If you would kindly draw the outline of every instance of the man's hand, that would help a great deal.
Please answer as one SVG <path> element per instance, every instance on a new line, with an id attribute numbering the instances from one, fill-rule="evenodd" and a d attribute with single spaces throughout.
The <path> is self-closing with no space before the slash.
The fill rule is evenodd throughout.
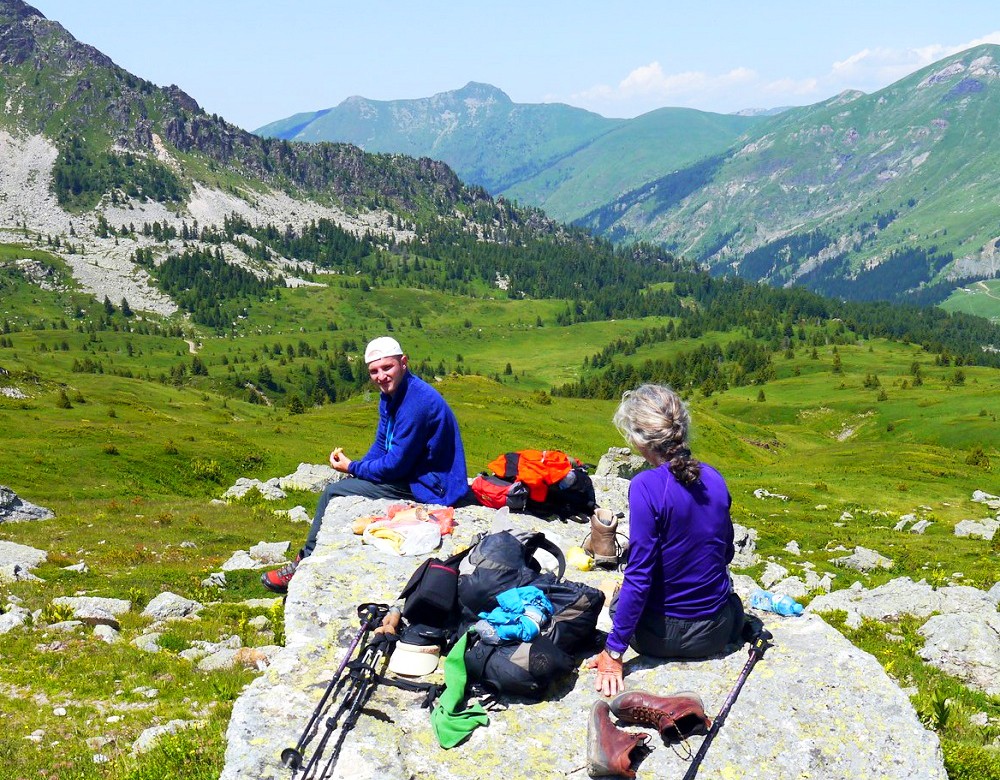
<path id="1" fill-rule="evenodd" d="M 332 468 L 337 471 L 344 473 L 348 473 L 349 466 L 352 461 L 344 454 L 342 448 L 338 447 L 331 452 L 329 461 Z"/>
<path id="2" fill-rule="evenodd" d="M 602 652 L 587 662 L 588 668 L 597 668 L 597 679 L 594 688 L 602 695 L 608 697 L 614 696 L 624 690 L 623 677 L 623 665 L 622 661 L 611 658 L 606 651 Z"/>

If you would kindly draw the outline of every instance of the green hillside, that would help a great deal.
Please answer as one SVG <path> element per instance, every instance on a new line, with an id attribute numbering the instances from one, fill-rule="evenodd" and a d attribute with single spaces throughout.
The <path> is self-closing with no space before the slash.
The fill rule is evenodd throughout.
<path id="1" fill-rule="evenodd" d="M 706 156 L 726 148 L 738 135 L 761 123 L 757 117 L 716 114 L 680 108 L 663 108 L 631 119 L 535 174 L 503 189 L 500 194 L 526 204 L 538 205 L 556 219 L 572 221 L 590 212 L 618 194 L 629 191 L 676 169 L 684 168 Z"/>
<path id="2" fill-rule="evenodd" d="M 756 117 L 717 114 L 667 107 L 630 120 L 610 119 L 562 104 L 514 104 L 504 92 L 489 85 L 470 83 L 461 89 L 417 100 L 376 101 L 354 96 L 335 107 L 276 121 L 254 131 L 260 136 L 303 141 L 339 141 L 353 143 L 373 152 L 392 152 L 443 160 L 466 182 L 484 187 L 492 194 L 543 208 L 551 217 L 570 222 L 631 189 L 728 147 L 739 134 L 763 120 Z"/>
<path id="3" fill-rule="evenodd" d="M 993 130 L 1000 112 L 1000 47 L 987 44 L 945 59 L 871 95 L 850 92 L 814 106 L 790 110 L 748 131 L 744 140 L 725 153 L 643 187 L 579 221 L 621 239 L 653 240 L 710 265 L 717 273 L 732 273 L 777 284 L 798 283 L 827 294 L 860 299 L 910 300 L 933 303 L 946 299 L 959 280 L 985 278 L 996 274 L 994 205 L 1000 195 L 993 171 L 999 161 Z"/>
<path id="4" fill-rule="evenodd" d="M 261 595 L 255 572 L 229 572 L 225 590 L 213 592 L 199 584 L 235 551 L 262 541 L 299 540 L 305 528 L 271 513 L 301 503 L 311 512 L 316 496 L 296 493 L 271 506 L 252 499 L 222 506 L 209 503 L 240 475 L 264 479 L 289 473 L 302 461 L 321 463 L 335 444 L 357 453 L 368 445 L 376 415 L 374 395 L 353 389 L 341 402 L 294 404 L 289 399 L 304 377 L 335 367 L 342 353 L 358 381 L 358 351 L 368 337 L 385 331 L 385 312 L 393 315 L 393 331 L 430 379 L 446 364 L 437 385 L 454 408 L 464 434 L 469 468 L 476 472 L 499 452 L 520 447 L 562 448 L 592 463 L 620 438 L 610 422 L 616 401 L 549 394 L 564 383 L 678 360 L 694 350 L 754 340 L 772 367 L 748 383 L 682 385 L 693 409 L 695 454 L 721 468 L 733 490 L 735 521 L 757 530 L 760 554 L 785 560 L 784 544 L 794 538 L 818 570 L 872 586 L 902 575 L 987 588 L 1000 579 L 995 544 L 952 536 L 953 525 L 969 516 L 971 491 L 990 487 L 1000 453 L 995 405 L 1000 373 L 916 344 L 862 336 L 857 323 L 802 314 L 771 334 L 773 304 L 744 298 L 742 324 L 706 321 L 697 332 L 690 316 L 555 323 L 568 301 L 491 300 L 396 286 L 301 288 L 253 304 L 238 330 L 222 335 L 186 323 L 127 313 L 67 289 L 42 290 L 9 265 L 0 269 L 4 315 L 0 351 L 0 418 L 5 454 L 1 483 L 58 513 L 55 520 L 0 526 L 0 538 L 45 549 L 50 559 L 36 571 L 46 582 L 0 585 L 0 604 L 15 596 L 50 623 L 60 616 L 51 599 L 79 592 L 145 602 L 163 589 L 208 603 L 199 621 L 173 624 L 159 640 L 165 650 L 151 656 L 125 642 L 110 646 L 68 633 L 57 648 L 25 630 L 0 637 L 4 653 L 3 690 L 18 689 L 17 699 L 4 698 L 6 719 L 0 755 L 28 777 L 59 764 L 79 778 L 217 777 L 231 702 L 255 673 L 239 669 L 202 674 L 176 654 L 195 643 L 239 634 L 248 646 L 267 641 L 251 621 L 266 617 L 270 639 L 281 641 L 280 611 L 241 604 Z M 917 706 L 932 714 L 934 696 L 947 689 L 957 714 L 939 727 L 954 771 L 982 754 L 983 738 L 961 713 L 996 712 L 996 704 L 922 665 L 913 647 L 880 640 L 870 627 L 858 636 L 915 695 Z M 192 701 L 202 702 L 203 730 L 168 739 L 153 753 L 133 758 L 126 749 L 146 726 L 189 715 Z M 848 577 L 829 563 L 826 549 L 839 544 L 875 548 L 897 561 L 893 571 Z M 272 406 L 234 386 L 231 375 L 265 369 L 282 390 L 268 391 Z M 894 533 L 891 526 L 905 512 L 934 520 L 925 535 Z M 677 282 L 692 310 L 723 312 L 689 282 Z M 84 740 L 96 730 L 114 740 L 100 748 L 111 763 L 96 765 Z M 137 637 L 149 622 L 134 612 L 121 623 L 125 638 Z M 29 706 L 32 696 L 67 705 L 67 717 L 53 720 L 48 707 Z M 761 501 L 752 494 L 759 487 L 789 497 L 785 502 Z M 125 718 L 106 723 L 108 696 Z M 44 729 L 47 750 L 22 737 Z M 63 272 L 58 260 L 38 252 L 34 259 Z M 83 560 L 87 573 L 64 571 Z M 152 702 L 141 692 L 151 687 L 160 691 Z"/>

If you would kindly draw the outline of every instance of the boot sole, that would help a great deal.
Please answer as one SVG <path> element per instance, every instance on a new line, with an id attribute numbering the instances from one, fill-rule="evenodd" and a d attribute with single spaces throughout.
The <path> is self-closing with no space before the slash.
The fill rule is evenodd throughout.
<path id="1" fill-rule="evenodd" d="M 587 758 L 587 769 L 589 777 L 605 777 L 610 776 L 606 761 L 606 756 L 604 765 L 598 763 L 594 758 L 595 755 L 601 755 L 600 746 L 600 730 L 597 721 L 598 708 L 602 704 L 607 707 L 606 703 L 598 701 L 591 709 L 589 716 L 587 737 L 588 741 Z"/>

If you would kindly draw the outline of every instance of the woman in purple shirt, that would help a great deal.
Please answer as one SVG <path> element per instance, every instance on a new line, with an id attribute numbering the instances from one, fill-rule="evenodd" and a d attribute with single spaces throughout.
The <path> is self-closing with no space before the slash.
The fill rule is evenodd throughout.
<path id="1" fill-rule="evenodd" d="M 665 658 L 703 658 L 722 652 L 727 644 L 738 639 L 744 623 L 743 605 L 731 588 L 728 566 L 734 555 L 732 522 L 730 516 L 731 499 L 725 481 L 715 469 L 692 459 L 688 446 L 689 414 L 683 402 L 669 387 L 648 384 L 625 393 L 613 421 L 628 442 L 654 467 L 635 475 L 629 489 L 629 550 L 622 588 L 610 606 L 613 624 L 603 651 L 590 662 L 598 671 L 597 690 L 609 697 L 623 690 L 622 656 L 629 645 L 642 654 Z"/>

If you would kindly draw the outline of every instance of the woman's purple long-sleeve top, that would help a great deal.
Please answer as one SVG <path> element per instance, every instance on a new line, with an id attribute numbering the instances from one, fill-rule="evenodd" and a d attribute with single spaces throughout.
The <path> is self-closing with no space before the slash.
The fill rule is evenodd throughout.
<path id="1" fill-rule="evenodd" d="M 728 564 L 734 556 L 734 533 L 730 514 L 731 498 L 723 477 L 710 466 L 702 463 L 700 479 L 688 486 L 681 485 L 665 465 L 638 474 L 631 481 L 629 492 L 630 527 L 628 560 L 614 618 L 614 625 L 605 645 L 608 649 L 624 653 L 644 611 L 649 610 L 659 615 L 694 620 L 712 617 L 725 605 L 730 587 Z"/>

